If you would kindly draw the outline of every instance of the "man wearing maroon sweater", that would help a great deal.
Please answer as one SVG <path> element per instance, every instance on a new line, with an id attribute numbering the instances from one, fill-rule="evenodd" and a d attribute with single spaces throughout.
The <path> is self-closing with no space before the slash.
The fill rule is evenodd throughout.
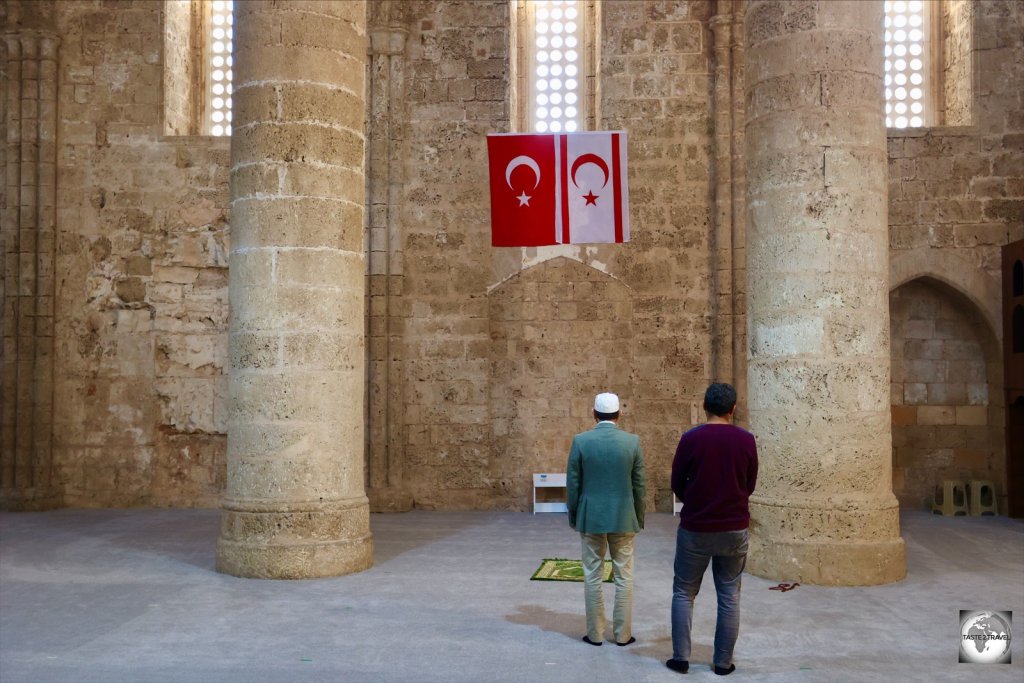
<path id="1" fill-rule="evenodd" d="M 749 516 L 748 500 L 755 487 L 758 464 L 754 435 L 730 423 L 735 413 L 736 391 L 730 384 L 714 383 L 708 387 L 703 401 L 708 422 L 684 433 L 678 445 L 672 466 L 671 489 L 683 504 L 677 536 L 671 616 L 672 626 L 673 657 L 665 662 L 669 669 L 682 673 L 688 672 L 691 646 L 692 608 L 704 574 L 710 560 L 718 601 L 713 667 L 716 674 L 727 675 L 736 669 L 732 659 L 739 628 L 741 577 L 747 556 Z"/>

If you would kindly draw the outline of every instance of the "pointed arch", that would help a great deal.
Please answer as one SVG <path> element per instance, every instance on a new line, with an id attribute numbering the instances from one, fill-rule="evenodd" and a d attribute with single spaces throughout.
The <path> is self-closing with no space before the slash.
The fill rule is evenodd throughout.
<path id="1" fill-rule="evenodd" d="M 1002 340 L 1002 315 L 998 305 L 1001 299 L 999 282 L 961 257 L 949 252 L 926 247 L 916 249 L 896 251 L 890 258 L 890 292 L 911 281 L 921 278 L 928 278 L 946 285 L 973 303 L 997 340 Z"/>
<path id="2" fill-rule="evenodd" d="M 896 252 L 890 259 L 890 309 L 892 342 L 893 436 L 893 489 L 902 505 L 916 507 L 927 505 L 931 484 L 944 478 L 991 479 L 999 488 L 1005 484 L 1005 448 L 1000 437 L 1003 423 L 1003 395 L 1001 339 L 1003 332 L 1000 285 L 994 277 L 952 252 L 926 248 Z M 934 431 L 920 428 L 936 426 Z"/>

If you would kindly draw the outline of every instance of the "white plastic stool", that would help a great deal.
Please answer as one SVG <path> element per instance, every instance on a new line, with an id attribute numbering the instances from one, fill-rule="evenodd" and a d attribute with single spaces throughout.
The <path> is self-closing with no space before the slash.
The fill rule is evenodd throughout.
<path id="1" fill-rule="evenodd" d="M 964 516 L 968 515 L 966 496 L 963 482 L 954 480 L 944 480 L 941 486 L 936 486 L 932 510 L 933 514 L 939 514 L 947 516 Z"/>
<path id="2" fill-rule="evenodd" d="M 970 480 L 967 485 L 967 493 L 969 513 L 973 516 L 993 516 L 998 515 L 993 482 L 984 480 Z"/>

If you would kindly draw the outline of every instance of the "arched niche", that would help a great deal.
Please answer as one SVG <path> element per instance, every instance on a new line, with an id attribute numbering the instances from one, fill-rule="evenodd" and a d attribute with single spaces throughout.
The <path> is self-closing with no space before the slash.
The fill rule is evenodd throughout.
<path id="1" fill-rule="evenodd" d="M 890 258 L 890 291 L 919 278 L 928 278 L 943 284 L 967 299 L 977 308 L 988 327 L 998 340 L 1002 338 L 1002 314 L 998 304 L 1001 300 L 1000 283 L 994 278 L 955 254 L 947 251 L 926 247 L 896 251 Z"/>
<path id="2" fill-rule="evenodd" d="M 948 276 L 920 275 L 895 284 L 890 293 L 892 385 L 893 490 L 903 506 L 915 509 L 927 507 L 936 485 L 946 479 L 994 481 L 999 495 L 1005 495 L 1005 444 L 1003 438 L 1002 358 L 1000 344 L 989 318 L 990 311 L 975 304 L 977 294 L 951 283 Z"/>
<path id="3" fill-rule="evenodd" d="M 632 341 L 632 293 L 628 286 L 608 274 L 574 260 L 560 257 L 542 262 L 505 280 L 487 294 L 491 345 L 489 392 L 493 450 L 490 471 L 492 486 L 498 496 L 520 502 L 513 506 L 525 510 L 530 501 L 532 473 L 564 472 L 572 435 L 591 427 L 593 395 L 602 391 L 618 392 L 625 400 L 631 395 Z"/>

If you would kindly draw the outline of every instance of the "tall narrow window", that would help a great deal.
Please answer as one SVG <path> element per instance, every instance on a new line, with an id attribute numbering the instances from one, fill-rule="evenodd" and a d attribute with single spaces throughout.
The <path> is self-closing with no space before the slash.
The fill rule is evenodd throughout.
<path id="1" fill-rule="evenodd" d="M 170 136 L 230 136 L 231 130 L 233 0 L 164 0 L 164 134 Z"/>
<path id="2" fill-rule="evenodd" d="M 205 116 L 204 126 L 210 135 L 217 136 L 231 135 L 232 70 L 233 12 L 233 0 L 214 0 L 210 4 L 209 29 L 207 33 L 206 66 L 207 81 Z"/>
<path id="3" fill-rule="evenodd" d="M 885 14 L 885 78 L 886 126 L 896 128 L 920 127 L 937 123 L 935 119 L 936 109 L 933 88 L 931 49 L 932 3 L 919 0 L 886 0 L 884 4 Z"/>
<path id="4" fill-rule="evenodd" d="M 530 72 L 530 130 L 538 132 L 571 132 L 584 128 L 583 103 L 584 82 L 583 55 L 583 18 L 580 11 L 581 3 L 576 0 L 537 0 L 529 4 L 528 33 L 532 41 L 529 64 Z"/>
<path id="5" fill-rule="evenodd" d="M 595 66 L 599 61 L 600 3 L 593 0 L 512 0 L 514 28 L 513 39 L 516 58 L 513 64 L 512 121 L 515 129 L 532 132 L 566 132 L 595 129 L 598 125 L 598 83 L 594 73 Z"/>

